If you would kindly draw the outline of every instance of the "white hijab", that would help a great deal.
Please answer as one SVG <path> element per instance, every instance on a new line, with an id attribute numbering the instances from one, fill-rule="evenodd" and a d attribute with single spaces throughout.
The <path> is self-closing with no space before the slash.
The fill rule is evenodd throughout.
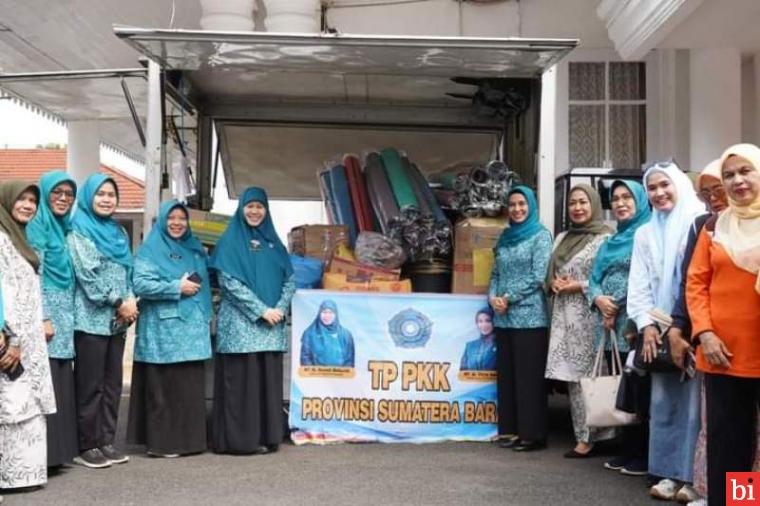
<path id="1" fill-rule="evenodd" d="M 674 162 L 667 165 L 658 164 L 649 168 L 644 175 L 644 183 L 646 188 L 648 179 L 654 172 L 659 172 L 670 179 L 675 188 L 676 201 L 672 210 L 668 212 L 662 212 L 653 208 L 652 217 L 650 223 L 655 239 L 655 247 L 653 251 L 654 268 L 660 280 L 658 293 L 654 294 L 656 307 L 667 313 L 671 312 L 673 306 L 679 290 L 682 273 L 680 268 L 682 248 L 691 225 L 696 217 L 705 213 L 705 206 L 696 195 L 692 182 L 678 167 Z"/>

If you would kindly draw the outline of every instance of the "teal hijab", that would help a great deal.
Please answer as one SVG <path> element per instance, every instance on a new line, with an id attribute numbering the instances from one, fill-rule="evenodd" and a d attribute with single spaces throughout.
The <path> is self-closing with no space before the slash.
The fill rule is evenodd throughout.
<path id="1" fill-rule="evenodd" d="M 513 223 L 510 219 L 510 226 L 503 231 L 498 240 L 495 249 L 510 247 L 514 246 L 534 236 L 540 232 L 547 229 L 539 222 L 538 206 L 535 194 L 529 187 L 523 185 L 519 185 L 512 188 L 508 194 L 508 198 L 513 194 L 518 193 L 524 196 L 528 205 L 528 214 L 526 219 L 520 223 Z"/>
<path id="2" fill-rule="evenodd" d="M 198 273 L 201 277 L 201 288 L 195 295 L 187 297 L 183 296 L 178 303 L 180 318 L 185 319 L 191 318 L 195 309 L 200 308 L 204 315 L 210 319 L 211 315 L 211 295 L 209 278 L 207 268 L 207 254 L 202 244 L 194 236 L 189 225 L 183 236 L 177 239 L 172 238 L 168 230 L 168 217 L 173 210 L 178 208 L 183 210 L 187 218 L 189 214 L 186 207 L 177 200 L 171 200 L 161 204 L 157 221 L 147 238 L 136 253 L 136 258 L 155 265 L 161 277 L 167 281 L 174 281 L 187 274 Z"/>
<path id="3" fill-rule="evenodd" d="M 42 283 L 43 287 L 49 287 L 64 290 L 71 288 L 75 281 L 72 263 L 66 243 L 65 236 L 71 229 L 71 209 L 63 216 L 56 216 L 50 207 L 49 200 L 51 192 L 58 186 L 64 183 L 71 185 L 76 196 L 77 184 L 65 171 L 58 170 L 47 173 L 41 177 L 39 185 L 41 194 L 36 215 L 26 227 L 27 240 L 34 249 L 43 254 Z"/>
<path id="4" fill-rule="evenodd" d="M 72 226 L 73 230 L 90 239 L 101 253 L 111 260 L 131 270 L 133 259 L 130 249 L 129 239 L 123 229 L 113 217 L 100 217 L 93 210 L 93 200 L 100 187 L 107 182 L 111 182 L 116 190 L 118 197 L 118 188 L 114 179 L 102 173 L 94 173 L 87 178 L 78 193 L 77 208 L 72 220 Z"/>
<path id="5" fill-rule="evenodd" d="M 631 193 L 634 198 L 636 210 L 634 216 L 626 221 L 618 222 L 617 232 L 606 240 L 601 246 L 597 253 L 591 275 L 591 280 L 600 283 L 609 268 L 619 260 L 631 256 L 633 248 L 635 232 L 640 227 L 651 220 L 651 212 L 647 194 L 642 184 L 634 181 L 616 180 L 610 187 L 610 200 L 615 189 L 620 186 L 625 186 Z"/>
<path id="6" fill-rule="evenodd" d="M 279 301 L 283 286 L 293 272 L 293 270 L 287 250 L 277 235 L 272 220 L 266 193 L 262 188 L 250 187 L 244 191 L 239 201 L 237 210 L 224 233 L 218 242 L 209 264 L 211 268 L 238 279 L 254 292 L 265 303 L 272 309 Z M 262 203 L 266 209 L 266 216 L 258 226 L 249 226 L 243 213 L 245 206 L 254 201 Z"/>

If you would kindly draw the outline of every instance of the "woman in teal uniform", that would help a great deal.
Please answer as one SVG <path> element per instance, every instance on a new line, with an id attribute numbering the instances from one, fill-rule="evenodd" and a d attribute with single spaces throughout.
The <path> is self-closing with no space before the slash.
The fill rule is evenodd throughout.
<path id="1" fill-rule="evenodd" d="M 74 306 L 75 352 L 75 378 L 80 455 L 73 460 L 77 463 L 90 468 L 101 468 L 127 462 L 130 458 L 114 446 L 122 387 L 123 357 L 127 327 L 137 318 L 138 312 L 131 279 L 133 261 L 129 238 L 125 231 L 113 217 L 119 200 L 118 187 L 113 179 L 101 173 L 95 173 L 88 177 L 79 190 L 76 211 L 72 220 L 72 232 L 66 236 L 76 278 Z"/>
<path id="2" fill-rule="evenodd" d="M 72 461 L 78 454 L 76 407 L 73 364 L 74 360 L 74 302 L 75 280 L 73 267 L 66 241 L 66 235 L 71 230 L 70 215 L 75 200 L 77 184 L 69 175 L 62 171 L 51 171 L 40 178 L 40 200 L 36 215 L 26 227 L 27 238 L 40 259 L 43 316 L 50 367 L 57 407 L 56 413 L 47 416 L 47 429 L 48 467 L 56 467 Z"/>
<path id="3" fill-rule="evenodd" d="M 288 347 L 285 319 L 295 287 L 293 271 L 287 251 L 275 231 L 265 190 L 252 187 L 245 190 L 239 200 L 238 208 L 227 229 L 220 239 L 210 261 L 210 267 L 217 272 L 222 297 L 218 317 L 218 328 L 216 341 L 212 443 L 215 453 L 260 454 L 276 451 L 284 436 L 283 424 L 283 355 Z"/>
<path id="4" fill-rule="evenodd" d="M 494 323 L 496 329 L 497 361 L 498 431 L 501 446 L 519 451 L 530 451 L 545 448 L 548 429 L 548 393 L 544 375 L 548 344 L 548 325 L 547 304 L 543 289 L 543 283 L 551 255 L 552 245 L 551 233 L 540 223 L 535 193 L 529 188 L 521 185 L 513 188 L 508 195 L 508 209 L 510 224 L 502 233 L 494 249 L 495 259 L 489 287 L 489 302 L 495 312 Z"/>
<path id="5" fill-rule="evenodd" d="M 354 341 L 351 333 L 340 324 L 337 305 L 333 300 L 325 300 L 320 305 L 317 316 L 309 327 L 303 333 L 301 343 L 300 362 L 301 366 L 319 366 L 354 367 Z"/>
<path id="6" fill-rule="evenodd" d="M 161 204 L 157 224 L 136 254 L 133 278 L 133 290 L 140 299 L 140 314 L 137 324 L 128 429 L 128 442 L 135 444 L 145 444 L 149 456 L 171 457 L 202 452 L 206 450 L 206 418 L 204 380 L 204 361 L 211 357 L 210 323 L 212 314 L 210 285 L 207 267 L 207 254 L 202 244 L 194 237 L 190 228 L 187 208 L 175 199 Z"/>

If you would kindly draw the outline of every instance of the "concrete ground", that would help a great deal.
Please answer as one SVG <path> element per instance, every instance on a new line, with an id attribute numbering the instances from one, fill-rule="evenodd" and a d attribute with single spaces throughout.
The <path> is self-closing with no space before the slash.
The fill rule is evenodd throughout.
<path id="1" fill-rule="evenodd" d="M 530 506 L 651 505 L 644 478 L 626 476 L 602 468 L 606 456 L 570 461 L 561 457 L 572 445 L 572 431 L 566 397 L 554 395 L 551 400 L 551 432 L 548 450 L 521 455 L 488 443 L 394 444 L 351 444 L 297 447 L 286 443 L 278 453 L 262 456 L 220 456 L 209 453 L 176 459 L 157 459 L 144 456 L 143 448 L 124 445 L 128 399 L 126 394 L 122 401 L 118 440 L 131 456 L 129 463 L 102 470 L 90 470 L 77 466 L 68 466 L 50 478 L 46 488 L 31 493 L 15 494 L 5 493 L 3 506 L 66 505 L 286 505 L 329 504 L 333 505 L 384 504 L 456 505 L 487 504 Z"/>

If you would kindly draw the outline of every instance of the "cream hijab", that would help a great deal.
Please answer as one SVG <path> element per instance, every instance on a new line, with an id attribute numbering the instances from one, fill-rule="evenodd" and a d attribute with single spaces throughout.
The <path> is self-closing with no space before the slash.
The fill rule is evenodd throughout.
<path id="1" fill-rule="evenodd" d="M 759 276 L 755 288 L 760 294 L 760 194 L 754 201 L 748 205 L 741 206 L 729 196 L 729 208 L 722 212 L 717 221 L 713 240 L 721 244 L 737 267 Z M 760 171 L 760 148 L 751 144 L 738 144 L 726 149 L 721 158 L 721 170 L 730 156 L 739 156 L 748 160 L 756 171 Z"/>

